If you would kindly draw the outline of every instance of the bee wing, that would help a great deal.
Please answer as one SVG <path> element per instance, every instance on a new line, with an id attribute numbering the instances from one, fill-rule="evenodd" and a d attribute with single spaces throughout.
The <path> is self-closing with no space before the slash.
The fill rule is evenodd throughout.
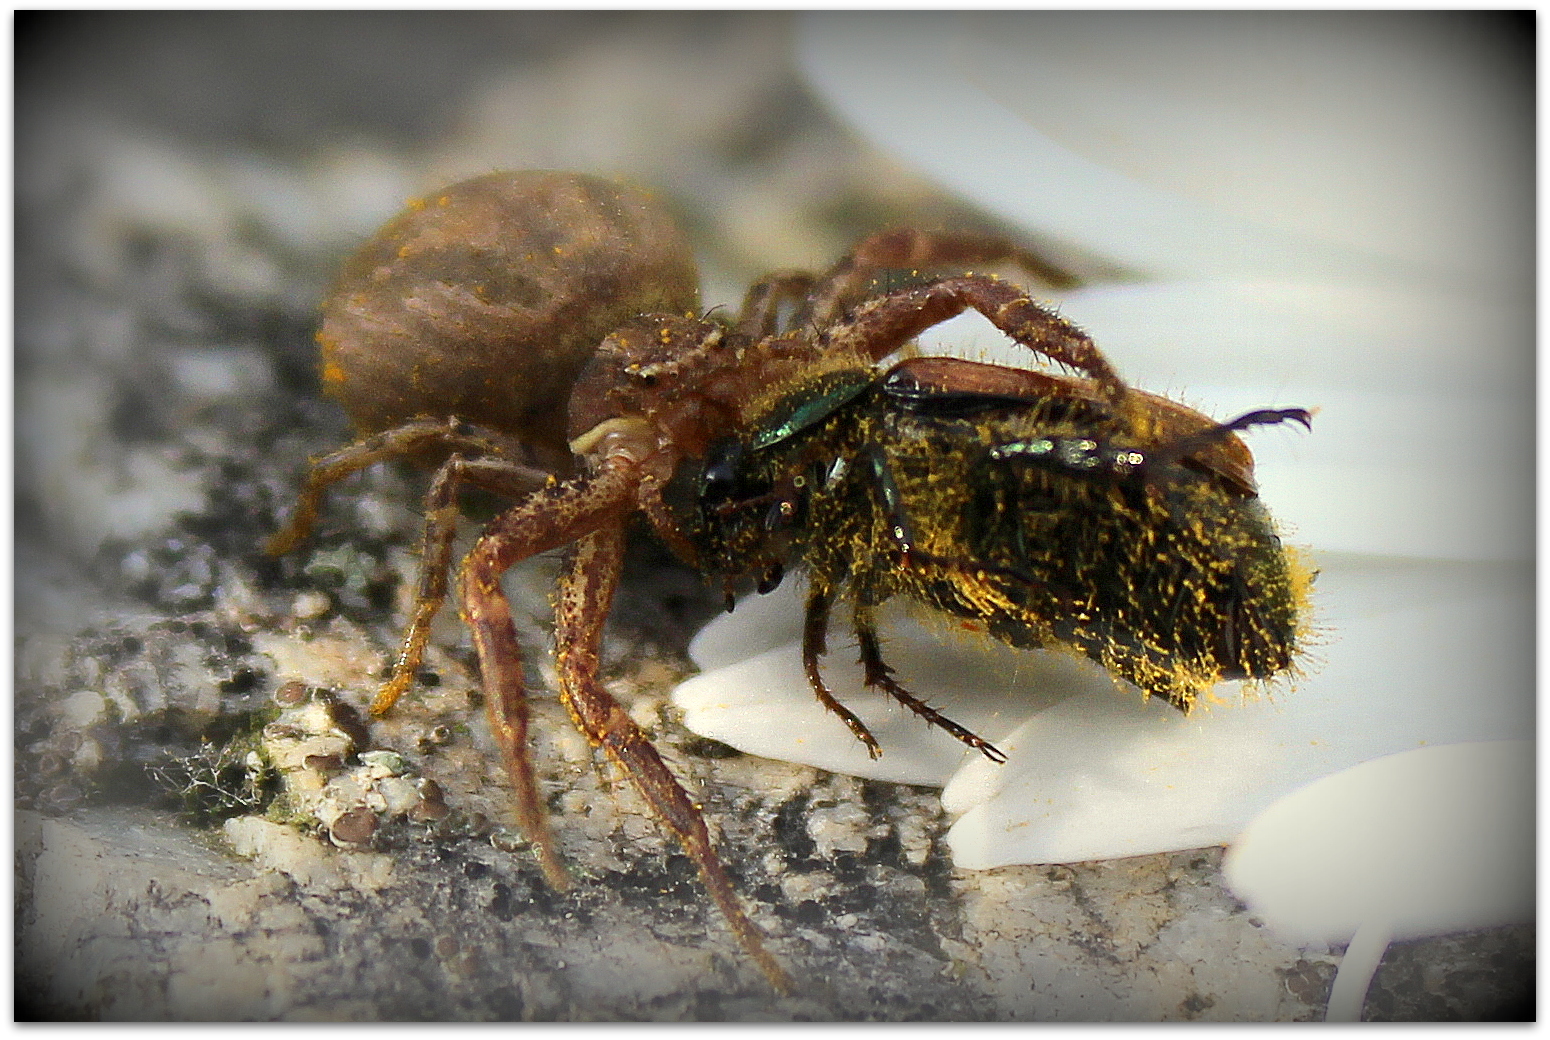
<path id="1" fill-rule="evenodd" d="M 951 357 L 918 357 L 902 361 L 890 371 L 885 383 L 888 394 L 901 399 L 922 402 L 934 400 L 949 403 L 981 402 L 992 405 L 1032 402 L 1057 397 L 1081 400 L 1107 410 L 1113 406 L 1093 381 L 1049 372 L 992 365 Z M 1215 420 L 1183 404 L 1146 391 L 1131 389 L 1128 396 L 1131 428 L 1145 446 L 1158 447 L 1218 426 Z M 1247 497 L 1256 494 L 1252 454 L 1240 438 L 1229 434 L 1186 456 L 1188 461 Z"/>

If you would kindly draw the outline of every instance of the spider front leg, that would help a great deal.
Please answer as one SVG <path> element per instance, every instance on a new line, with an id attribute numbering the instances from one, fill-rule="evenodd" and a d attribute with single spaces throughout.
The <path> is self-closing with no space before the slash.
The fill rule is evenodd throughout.
<path id="1" fill-rule="evenodd" d="M 1030 350 L 1090 376 L 1109 400 L 1116 405 L 1124 403 L 1128 389 L 1096 346 L 1083 330 L 1033 301 L 1021 287 L 989 277 L 970 276 L 944 279 L 921 286 L 896 291 L 860 304 L 850 315 L 829 327 L 824 338 L 830 352 L 851 351 L 878 361 L 928 329 L 970 309 L 976 310 L 1009 337 Z"/>
<path id="2" fill-rule="evenodd" d="M 1062 289 L 1074 287 L 1078 281 L 1068 273 L 1006 239 L 982 235 L 928 232 L 903 227 L 876 232 L 860 242 L 827 272 L 812 291 L 804 317 L 822 328 L 833 321 L 845 305 L 863 294 L 881 271 L 988 265 L 1014 264 L 1050 288 Z"/>
<path id="3" fill-rule="evenodd" d="M 549 884 L 562 891 L 570 885 L 568 873 L 556 853 L 527 749 L 528 713 L 522 669 L 522 655 L 501 578 L 510 567 L 529 557 L 572 542 L 605 525 L 619 525 L 630 510 L 637 482 L 633 467 L 604 463 L 595 475 L 547 485 L 491 521 L 460 568 L 460 588 L 464 618 L 471 631 L 479 664 L 492 734 L 501 752 L 514 788 L 518 824 L 534 848 Z"/>
<path id="4" fill-rule="evenodd" d="M 624 538 L 622 524 L 610 524 L 585 535 L 568 556 L 561 580 L 557 607 L 556 654 L 562 699 L 576 724 L 593 745 L 602 747 L 646 800 L 659 820 L 672 832 L 697 868 L 709 893 L 743 947 L 778 991 L 790 994 L 794 982 L 764 946 L 762 933 L 745 913 L 709 837 L 699 806 L 694 803 L 639 727 L 604 688 L 598 675 L 602 631 L 622 569 Z"/>
<path id="5" fill-rule="evenodd" d="M 512 565 L 536 553 L 573 542 L 559 584 L 556 612 L 556 662 L 562 700 L 579 730 L 619 765 L 695 864 L 712 897 L 741 944 L 780 992 L 791 992 L 794 983 L 764 947 L 761 933 L 743 910 L 711 842 L 700 812 L 638 727 L 604 689 L 598 675 L 602 632 L 622 569 L 624 521 L 638 505 L 646 481 L 635 464 L 621 455 L 602 458 L 592 476 L 547 486 L 493 520 L 463 564 L 460 577 L 465 619 L 473 633 L 494 737 L 501 749 L 515 789 L 518 823 L 536 850 L 547 879 L 555 888 L 567 888 L 570 880 L 556 853 L 527 749 L 528 712 L 524 693 L 521 652 L 500 578 Z"/>

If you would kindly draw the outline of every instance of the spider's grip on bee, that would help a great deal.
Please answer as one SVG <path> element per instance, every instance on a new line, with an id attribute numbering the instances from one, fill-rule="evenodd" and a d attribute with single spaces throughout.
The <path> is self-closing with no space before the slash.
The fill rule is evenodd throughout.
<path id="1" fill-rule="evenodd" d="M 1187 711 L 1201 691 L 1224 678 L 1266 680 L 1291 671 L 1302 642 L 1310 573 L 1281 543 L 1254 489 L 1252 457 L 1236 433 L 1251 426 L 1309 419 L 1302 409 L 1254 411 L 1225 424 L 1125 384 L 1089 337 L 1010 281 L 962 273 L 965 266 L 1012 262 L 1046 285 L 1065 277 L 1006 241 L 896 229 L 869 237 L 824 273 L 778 272 L 753 285 L 736 317 L 700 317 L 692 257 L 683 235 L 648 194 L 582 174 L 491 174 L 450 188 L 392 221 L 350 262 L 324 308 L 323 384 L 353 418 L 363 439 L 314 462 L 291 520 L 267 547 L 277 553 L 296 547 L 315 523 L 324 489 L 348 474 L 391 457 L 432 464 L 415 606 L 394 671 L 371 708 L 382 715 L 410 686 L 444 595 L 462 487 L 477 487 L 514 501 L 484 529 L 458 570 L 458 596 L 479 663 L 491 730 L 504 758 L 518 821 L 551 885 L 567 886 L 530 758 L 522 654 L 500 578 L 515 563 L 567 546 L 556 599 L 555 652 L 560 698 L 578 729 L 622 770 L 688 855 L 734 936 L 778 990 L 795 986 L 738 900 L 697 806 L 599 678 L 601 636 L 622 570 L 625 525 L 638 513 L 675 553 L 732 594 L 748 581 L 768 592 L 795 568 L 809 580 L 801 659 L 813 693 L 875 757 L 886 750 L 822 679 L 830 610 L 843 603 L 857 635 L 866 684 L 995 762 L 1006 756 L 911 693 L 885 662 L 873 612 L 899 595 L 1016 645 L 1070 650 Z M 938 357 L 879 363 L 927 329 L 973 308 L 1026 350 L 1066 371 L 1016 369 Z"/>

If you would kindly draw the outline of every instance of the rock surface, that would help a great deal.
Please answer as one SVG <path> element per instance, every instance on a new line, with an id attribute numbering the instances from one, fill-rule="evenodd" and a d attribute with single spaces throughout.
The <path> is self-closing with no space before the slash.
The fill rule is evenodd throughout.
<path id="1" fill-rule="evenodd" d="M 889 222 L 972 224 L 976 217 L 857 144 L 805 95 L 791 68 L 781 16 L 102 15 L 19 20 L 17 96 L 16 1017 L 28 1020 L 1294 1020 L 1320 1017 L 1339 951 L 1295 949 L 1268 933 L 1222 887 L 1219 849 L 1070 866 L 957 871 L 948 862 L 936 794 L 752 758 L 682 731 L 666 703 L 688 636 L 718 605 L 693 575 L 642 540 L 632 559 L 604 661 L 613 690 L 702 800 L 742 895 L 802 990 L 779 999 L 738 950 L 682 855 L 579 736 L 547 690 L 548 592 L 556 561 L 532 560 L 509 579 L 535 692 L 535 755 L 575 888 L 551 892 L 510 824 L 503 779 L 482 717 L 468 643 L 451 610 L 440 619 L 419 689 L 382 721 L 363 719 L 406 612 L 422 475 L 380 467 L 340 487 L 310 545 L 278 561 L 257 551 L 292 501 L 306 457 L 344 442 L 348 429 L 318 394 L 311 339 L 318 303 L 342 256 L 413 191 L 487 168 L 575 167 L 655 184 L 684 214 L 706 267 L 706 303 L 735 305 L 748 279 L 769 268 L 824 264 L 858 234 Z M 1392 949 L 1368 1002 L 1369 1016 L 1407 1020 L 1531 1015 L 1533 929 L 1520 927 Z"/>

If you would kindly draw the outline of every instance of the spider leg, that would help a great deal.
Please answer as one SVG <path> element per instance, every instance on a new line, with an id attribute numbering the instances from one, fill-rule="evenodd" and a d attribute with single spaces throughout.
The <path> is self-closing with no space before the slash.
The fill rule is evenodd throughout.
<path id="1" fill-rule="evenodd" d="M 556 653 L 562 700 L 580 731 L 620 767 L 695 864 L 704 884 L 743 948 L 751 956 L 778 991 L 790 994 L 795 984 L 764 946 L 762 932 L 747 916 L 713 846 L 700 811 L 636 723 L 605 690 L 599 678 L 599 652 L 602 630 L 622 569 L 624 538 L 622 523 L 604 525 L 583 536 L 568 555 L 560 582 L 557 606 Z"/>
<path id="2" fill-rule="evenodd" d="M 656 534 L 682 561 L 691 566 L 699 567 L 700 553 L 683 529 L 662 497 L 662 482 L 648 476 L 643 479 L 637 503 Z"/>
<path id="3" fill-rule="evenodd" d="M 293 550 L 309 535 L 318 517 L 323 493 L 332 484 L 377 462 L 434 449 L 443 449 L 471 455 L 485 455 L 511 458 L 514 453 L 512 440 L 497 432 L 455 419 L 427 419 L 413 420 L 402 425 L 364 438 L 313 461 L 292 514 L 286 524 L 265 542 L 264 551 L 270 555 L 282 555 Z M 530 489 L 544 482 L 548 475 L 545 471 L 513 461 L 511 470 L 527 469 L 531 475 Z"/>
<path id="4" fill-rule="evenodd" d="M 518 824 L 533 846 L 549 884 L 563 891 L 571 880 L 556 853 L 527 749 L 528 714 L 522 670 L 522 654 L 500 577 L 513 565 L 528 557 L 569 543 L 602 526 L 620 524 L 629 511 L 637 478 L 632 466 L 603 464 L 595 475 L 547 485 L 492 520 L 460 567 L 460 587 L 463 611 L 479 662 L 492 735 L 501 750 L 513 786 Z M 606 613 L 607 601 L 598 605 Z"/>
<path id="5" fill-rule="evenodd" d="M 805 316 L 820 328 L 832 322 L 847 303 L 853 302 L 869 288 L 880 271 L 984 265 L 1015 264 L 1048 287 L 1060 289 L 1073 287 L 1077 282 L 1071 275 L 1008 240 L 991 236 L 921 231 L 904 227 L 876 232 L 860 242 L 822 277 L 810 294 Z"/>
<path id="6" fill-rule="evenodd" d="M 426 495 L 417 590 L 412 614 L 391 676 L 379 691 L 369 710 L 374 717 L 387 713 L 412 684 L 421 663 L 433 620 L 444 601 L 447 589 L 447 576 L 459 515 L 456 495 L 464 483 L 518 499 L 533 490 L 531 470 L 499 458 L 466 459 L 455 454 L 439 467 Z"/>
<path id="7" fill-rule="evenodd" d="M 921 286 L 899 290 L 861 303 L 845 318 L 831 326 L 826 335 L 827 347 L 835 352 L 849 350 L 875 360 L 882 359 L 928 329 L 969 309 L 976 310 L 1012 339 L 1032 351 L 1090 376 L 1113 403 L 1120 404 L 1128 390 L 1087 334 L 1057 314 L 1033 302 L 1020 286 L 988 277 L 970 276 L 944 279 Z"/>
<path id="8" fill-rule="evenodd" d="M 870 611 L 858 605 L 853 613 L 853 621 L 860 647 L 860 662 L 864 667 L 866 684 L 884 691 L 928 723 L 944 730 L 963 743 L 979 751 L 993 762 L 1004 763 L 1007 757 L 989 742 L 938 712 L 892 679 L 893 670 L 882 659 L 875 623 Z"/>
<path id="9" fill-rule="evenodd" d="M 787 303 L 799 304 L 798 314 L 802 312 L 802 305 L 813 288 L 815 277 L 808 272 L 792 271 L 772 274 L 753 284 L 745 296 L 736 328 L 739 333 L 755 341 L 777 334 L 778 330 L 781 305 Z"/>
<path id="10" fill-rule="evenodd" d="M 876 759 L 883 753 L 880 745 L 863 721 L 836 699 L 823 680 L 819 666 L 819 658 L 826 653 L 826 635 L 831 598 L 815 586 L 809 593 L 806 607 L 802 648 L 803 667 L 810 685 L 817 698 L 823 706 L 840 717 L 855 736 L 867 749 L 870 758 Z"/>

